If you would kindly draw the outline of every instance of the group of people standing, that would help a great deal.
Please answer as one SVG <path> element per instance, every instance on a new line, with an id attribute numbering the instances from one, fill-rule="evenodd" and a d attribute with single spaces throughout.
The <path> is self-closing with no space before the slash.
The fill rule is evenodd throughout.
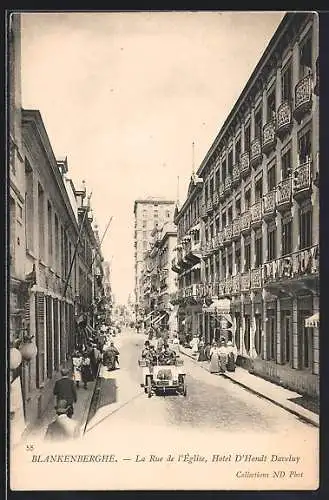
<path id="1" fill-rule="evenodd" d="M 237 349 L 230 340 L 227 342 L 225 338 L 221 338 L 219 341 L 213 340 L 212 344 L 206 343 L 201 339 L 194 337 L 191 342 L 190 345 L 192 349 L 192 353 L 196 356 L 198 361 L 209 361 L 209 373 L 224 373 L 227 371 L 234 372 L 235 370 L 237 355 Z"/>

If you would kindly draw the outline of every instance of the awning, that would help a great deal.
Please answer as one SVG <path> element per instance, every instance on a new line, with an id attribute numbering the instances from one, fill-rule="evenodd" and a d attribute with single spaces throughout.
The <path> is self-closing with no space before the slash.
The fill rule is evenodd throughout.
<path id="1" fill-rule="evenodd" d="M 232 302 L 228 299 L 216 299 L 208 306 L 203 306 L 203 311 L 211 313 L 217 313 L 222 314 L 229 313 L 230 311 L 230 302 Z"/>
<path id="2" fill-rule="evenodd" d="M 158 319 L 157 317 L 153 323 L 153 326 L 160 322 L 166 315 L 166 314 L 161 315 L 163 316 L 159 316 Z"/>
<path id="3" fill-rule="evenodd" d="M 316 313 L 311 316 L 305 319 L 305 327 L 308 328 L 318 327 L 320 322 L 319 313 Z"/>

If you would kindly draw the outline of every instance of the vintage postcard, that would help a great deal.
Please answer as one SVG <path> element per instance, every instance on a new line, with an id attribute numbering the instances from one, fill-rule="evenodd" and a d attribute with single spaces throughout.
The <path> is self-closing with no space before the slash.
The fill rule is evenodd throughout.
<path id="1" fill-rule="evenodd" d="M 9 289 L 8 348 L 10 352 L 10 422 L 10 490 L 317 490 L 319 483 L 319 21 L 316 12 L 255 11 L 25 12 L 7 12 L 8 97 Z"/>

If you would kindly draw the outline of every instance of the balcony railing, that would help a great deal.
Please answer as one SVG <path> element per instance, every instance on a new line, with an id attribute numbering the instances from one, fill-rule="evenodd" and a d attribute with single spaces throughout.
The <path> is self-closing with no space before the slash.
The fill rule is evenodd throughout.
<path id="1" fill-rule="evenodd" d="M 224 190 L 225 194 L 229 194 L 231 192 L 232 186 L 232 179 L 231 175 L 227 175 L 225 179 Z"/>
<path id="2" fill-rule="evenodd" d="M 298 122 L 311 108 L 312 106 L 312 74 L 308 74 L 308 75 L 301 79 L 297 84 L 295 88 L 295 101 L 294 116 Z"/>
<path id="3" fill-rule="evenodd" d="M 234 219 L 232 225 L 232 239 L 235 240 L 239 239 L 240 237 L 240 217 L 238 217 Z"/>
<path id="4" fill-rule="evenodd" d="M 241 275 L 240 284 L 241 293 L 242 292 L 249 292 L 250 288 L 250 271 L 247 271 Z"/>
<path id="5" fill-rule="evenodd" d="M 274 217 L 275 217 L 276 209 L 276 189 L 274 189 L 263 195 L 263 216 L 265 220 L 268 220 Z"/>
<path id="6" fill-rule="evenodd" d="M 242 177 L 245 177 L 250 174 L 250 159 L 249 152 L 244 152 L 240 157 L 240 172 Z"/>
<path id="7" fill-rule="evenodd" d="M 240 229 L 242 233 L 246 232 L 250 230 L 251 220 L 251 214 L 249 210 L 248 210 L 242 214 L 240 218 Z"/>
<path id="8" fill-rule="evenodd" d="M 279 137 L 283 137 L 290 129 L 292 124 L 292 117 L 291 106 L 289 102 L 285 100 L 279 107 L 277 111 L 276 132 Z"/>
<path id="9" fill-rule="evenodd" d="M 257 167 L 262 161 L 262 149 L 261 142 L 260 138 L 256 138 L 251 142 L 250 161 L 250 162 L 253 167 Z"/>
<path id="10" fill-rule="evenodd" d="M 206 208 L 207 213 L 210 214 L 213 210 L 213 202 L 211 198 L 210 198 L 207 203 Z"/>
<path id="11" fill-rule="evenodd" d="M 240 292 L 240 274 L 238 274 L 232 277 L 232 294 L 239 294 Z"/>
<path id="12" fill-rule="evenodd" d="M 263 279 L 264 285 L 277 282 L 281 282 L 288 279 L 301 278 L 307 276 L 318 275 L 319 271 L 319 245 L 315 245 L 307 249 L 301 250 L 275 260 L 268 262 L 263 265 Z"/>
<path id="13" fill-rule="evenodd" d="M 288 209 L 291 203 L 292 187 L 292 181 L 291 177 L 289 177 L 280 182 L 277 187 L 277 209 L 279 210 L 283 210 Z"/>
<path id="14" fill-rule="evenodd" d="M 256 268 L 251 270 L 251 274 L 250 285 L 251 289 L 257 289 L 262 287 L 262 268 L 260 267 Z"/>
<path id="15" fill-rule="evenodd" d="M 218 190 L 219 198 L 220 201 L 223 201 L 225 197 L 224 189 L 224 185 L 225 184 L 221 183 Z"/>
<path id="16" fill-rule="evenodd" d="M 228 224 L 224 229 L 224 244 L 229 244 L 231 242 L 232 238 L 232 224 Z"/>
<path id="17" fill-rule="evenodd" d="M 251 224 L 253 227 L 258 226 L 262 223 L 262 204 L 261 200 L 251 206 L 250 213 L 251 211 Z"/>
<path id="18" fill-rule="evenodd" d="M 240 181 L 240 165 L 238 162 L 237 164 L 233 166 L 232 175 L 232 184 L 234 187 L 238 185 Z"/>
<path id="19" fill-rule="evenodd" d="M 263 132 L 262 149 L 265 154 L 267 154 L 272 150 L 275 148 L 276 140 L 276 123 L 275 119 L 272 119 L 272 120 L 266 123 L 263 128 Z"/>
<path id="20" fill-rule="evenodd" d="M 225 295 L 232 295 L 233 284 L 232 277 L 229 277 L 225 279 L 224 285 Z"/>
<path id="21" fill-rule="evenodd" d="M 297 167 L 293 172 L 293 195 L 295 199 L 301 198 L 309 193 L 311 186 L 311 162 L 307 160 L 307 162 Z"/>

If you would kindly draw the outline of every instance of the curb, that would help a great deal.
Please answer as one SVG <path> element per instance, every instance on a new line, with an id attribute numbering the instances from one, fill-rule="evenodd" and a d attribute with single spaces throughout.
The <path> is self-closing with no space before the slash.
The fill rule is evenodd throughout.
<path id="1" fill-rule="evenodd" d="M 227 375 L 223 373 L 223 377 L 242 387 L 252 393 L 268 401 L 269 401 L 278 406 L 293 414 L 303 421 L 315 427 L 319 428 L 320 425 L 318 419 L 309 417 L 302 414 L 288 405 L 283 404 L 272 398 L 262 393 L 239 381 L 234 379 Z M 186 353 L 182 351 L 179 351 L 183 354 L 196 362 L 197 362 L 193 356 Z M 200 366 L 207 371 L 205 367 L 201 365 Z"/>

